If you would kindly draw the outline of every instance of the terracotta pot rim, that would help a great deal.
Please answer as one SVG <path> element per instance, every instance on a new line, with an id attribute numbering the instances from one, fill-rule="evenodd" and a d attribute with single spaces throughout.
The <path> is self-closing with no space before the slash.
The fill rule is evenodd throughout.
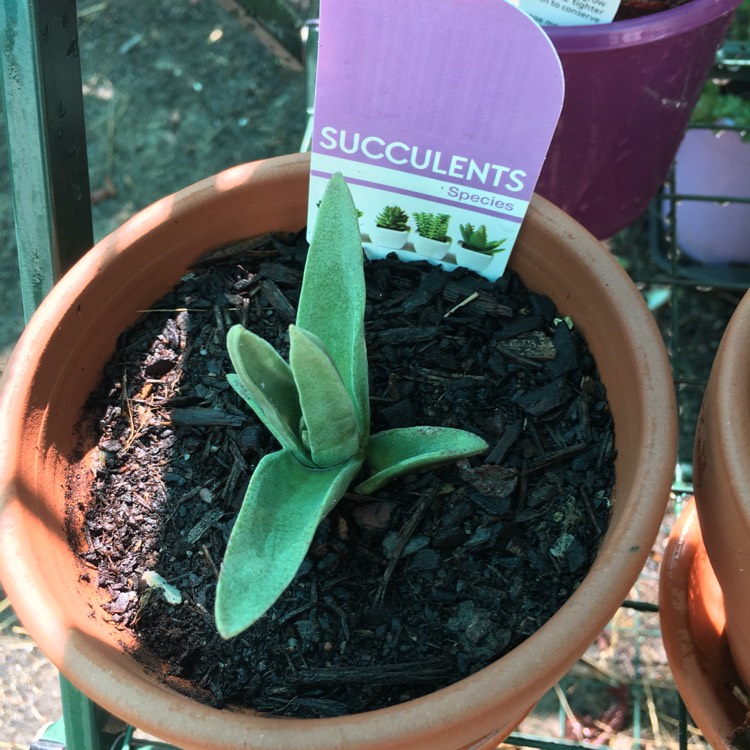
<path id="1" fill-rule="evenodd" d="M 642 542 L 655 538 L 667 498 L 671 477 L 663 475 L 665 458 L 676 454 L 676 413 L 669 362 L 655 323 L 626 274 L 594 238 L 587 234 L 576 248 L 577 263 L 600 271 L 628 320 L 640 347 L 637 377 L 650 384 L 635 396 L 644 400 L 645 442 L 633 471 L 648 490 L 629 498 L 627 521 L 613 539 L 609 532 L 602 548 L 615 554 L 605 560 L 600 554 L 590 572 L 568 603 L 533 636 L 500 660 L 468 678 L 424 698 L 372 712 L 333 719 L 278 719 L 218 711 L 164 691 L 174 710 L 199 731 L 210 716 L 222 716 L 225 727 L 237 725 L 258 732 L 258 747 L 285 747 L 267 736 L 278 731 L 293 744 L 294 733 L 305 730 L 309 748 L 332 747 L 329 729 L 343 746 L 354 739 L 365 748 L 382 735 L 393 742 L 393 726 L 400 722 L 408 727 L 406 740 L 412 748 L 447 747 L 452 735 L 444 733 L 440 721 L 447 717 L 465 727 L 473 725 L 491 731 L 498 720 L 492 709 L 498 699 L 512 698 L 518 692 L 514 675 L 526 673 L 529 660 L 559 677 L 569 668 L 571 659 L 560 655 L 560 632 L 573 634 L 572 638 L 593 640 L 622 600 L 648 554 Z M 137 215 L 98 244 L 54 288 L 28 326 L 7 369 L 0 401 L 0 419 L 8 425 L 24 416 L 20 390 L 28 385 L 28 369 L 37 340 L 50 334 L 58 307 L 75 302 L 79 285 L 117 255 L 139 231 L 153 232 L 167 211 L 171 221 L 178 222 L 200 202 L 220 200 L 220 192 L 241 189 L 247 178 L 278 168 L 298 173 L 307 162 L 305 157 L 296 155 L 235 167 L 160 200 Z M 75 637 L 67 645 L 75 650 L 75 659 L 62 648 L 67 625 L 55 602 L 25 602 L 22 581 L 32 576 L 4 541 L 12 535 L 19 504 L 0 504 L 0 572 L 19 605 L 16 610 L 42 649 L 73 683 L 88 693 L 99 679 L 114 686 L 128 671 L 120 664 L 103 669 L 92 662 Z M 580 226 L 536 195 L 530 213 L 539 224 L 560 230 L 567 238 L 580 237 Z M 13 484 L 14 451 L 9 442 L 7 429 L 0 436 L 0 477 L 5 488 Z M 106 704 L 106 694 L 101 705 L 133 722 L 142 696 L 133 694 L 129 703 Z M 592 592 L 601 604 L 600 611 L 591 612 Z M 215 738 L 213 734 L 205 736 L 207 748 Z M 613 586 L 613 574 L 620 576 Z"/>

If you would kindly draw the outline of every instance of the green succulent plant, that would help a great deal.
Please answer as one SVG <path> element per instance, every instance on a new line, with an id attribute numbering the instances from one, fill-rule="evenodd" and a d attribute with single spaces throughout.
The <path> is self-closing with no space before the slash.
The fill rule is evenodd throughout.
<path id="1" fill-rule="evenodd" d="M 414 217 L 417 233 L 424 238 L 444 242 L 448 239 L 447 234 L 450 218 L 449 214 L 438 214 L 426 212 L 415 212 Z"/>
<path id="2" fill-rule="evenodd" d="M 235 373 L 227 375 L 229 382 L 281 444 L 281 449 L 263 457 L 254 470 L 245 497 L 230 536 L 218 580 L 215 607 L 216 627 L 225 639 L 241 633 L 265 613 L 288 586 L 301 565 L 319 522 L 336 504 L 365 466 L 367 471 L 355 490 L 367 495 L 402 473 L 474 455 L 488 449 L 485 441 L 473 433 L 447 427 L 418 427 L 391 429 L 370 436 L 367 356 L 364 335 L 365 287 L 362 249 L 356 209 L 342 175 L 334 175 L 324 193 L 306 262 L 296 320 L 289 328 L 289 363 L 266 341 L 238 324 L 227 334 L 227 347 Z"/>
<path id="3" fill-rule="evenodd" d="M 487 241 L 487 225 L 481 225 L 477 230 L 470 222 L 464 225 L 460 225 L 461 234 L 464 247 L 473 251 L 489 255 L 501 252 L 505 249 L 501 247 L 507 238 L 496 241 Z"/>
<path id="4" fill-rule="evenodd" d="M 690 118 L 690 125 L 716 127 L 726 126 L 736 129 L 743 141 L 750 142 L 750 90 L 744 78 L 730 74 L 710 75 L 704 83 L 700 96 Z M 743 0 L 733 14 L 720 55 L 725 70 L 733 71 L 732 62 L 734 58 L 747 59 L 747 40 L 750 35 L 750 0 Z"/>
<path id="5" fill-rule="evenodd" d="M 381 228 L 388 229 L 395 231 L 405 231 L 409 230 L 408 223 L 409 218 L 407 213 L 397 206 L 385 206 L 376 218 L 376 226 Z"/>

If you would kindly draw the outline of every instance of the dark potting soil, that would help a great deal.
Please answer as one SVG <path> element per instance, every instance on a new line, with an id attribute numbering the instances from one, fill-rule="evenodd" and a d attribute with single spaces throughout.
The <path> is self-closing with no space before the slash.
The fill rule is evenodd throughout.
<path id="1" fill-rule="evenodd" d="M 217 634 L 212 614 L 218 567 L 254 465 L 278 445 L 227 384 L 226 330 L 241 321 L 286 354 L 288 324 L 294 321 L 306 245 L 300 236 L 250 241 L 217 261 L 199 265 L 124 334 L 82 421 L 99 427 L 91 502 L 70 509 L 70 532 L 91 583 L 106 592 L 103 617 L 137 637 L 135 656 L 151 666 L 166 663 L 165 682 L 212 705 L 242 704 L 266 712 L 302 717 L 346 714 L 391 705 L 443 687 L 482 668 L 533 634 L 569 597 L 587 573 L 608 523 L 614 474 L 614 431 L 604 389 L 582 337 L 562 321 L 549 298 L 528 292 L 513 273 L 493 284 L 463 269 L 450 274 L 425 263 L 368 262 L 366 323 L 373 431 L 414 424 L 455 426 L 476 431 L 491 444 L 488 454 L 392 482 L 371 498 L 348 493 L 320 527 L 297 577 L 268 614 L 243 634 L 225 643 Z M 154 570 L 181 593 L 181 604 L 170 603 L 163 590 L 144 583 L 144 572 Z"/>

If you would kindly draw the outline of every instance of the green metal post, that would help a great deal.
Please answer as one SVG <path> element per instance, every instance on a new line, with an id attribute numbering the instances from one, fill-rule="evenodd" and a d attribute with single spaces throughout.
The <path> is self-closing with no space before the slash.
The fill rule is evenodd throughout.
<path id="1" fill-rule="evenodd" d="M 179 750 L 173 746 L 154 740 L 133 737 L 134 729 L 100 708 L 79 691 L 61 675 L 60 682 L 63 710 L 63 718 L 46 729 L 41 737 L 32 742 L 30 750 Z"/>
<path id="2" fill-rule="evenodd" d="M 1 0 L 0 5 L 0 60 L 15 222 L 24 312 L 28 318 L 59 276 L 93 244 L 93 240 L 75 0 Z"/>
<path id="3" fill-rule="evenodd" d="M 114 741 L 124 730 L 125 726 L 91 701 L 61 675 L 60 680 L 66 750 L 108 750 L 113 747 Z"/>
<path id="4" fill-rule="evenodd" d="M 1 0 L 0 5 L 0 65 L 15 224 L 24 312 L 28 319 L 59 276 L 93 245 L 93 236 L 75 0 Z M 109 750 L 116 736 L 110 729 L 113 719 L 61 676 L 61 689 L 67 750 Z"/>
<path id="5" fill-rule="evenodd" d="M 679 750 L 687 750 L 688 746 L 688 730 L 687 732 L 688 716 L 687 709 L 680 695 L 678 713 L 679 723 Z"/>

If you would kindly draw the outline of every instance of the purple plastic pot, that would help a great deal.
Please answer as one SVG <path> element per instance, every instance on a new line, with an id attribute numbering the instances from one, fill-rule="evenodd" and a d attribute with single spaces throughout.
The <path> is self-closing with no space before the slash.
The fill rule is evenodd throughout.
<path id="1" fill-rule="evenodd" d="M 633 222 L 646 208 L 665 179 L 715 55 L 724 38 L 732 13 L 741 0 L 692 0 L 685 5 L 642 18 L 595 26 L 545 27 L 561 59 L 567 85 L 562 114 L 536 190 L 569 213 L 599 238 L 606 238 Z"/>

